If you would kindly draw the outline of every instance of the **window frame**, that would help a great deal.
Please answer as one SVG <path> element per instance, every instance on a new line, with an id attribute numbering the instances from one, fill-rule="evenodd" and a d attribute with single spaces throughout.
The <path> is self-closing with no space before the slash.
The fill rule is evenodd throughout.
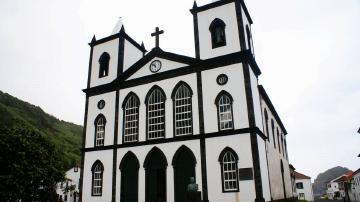
<path id="1" fill-rule="evenodd" d="M 238 161 L 239 159 L 237 154 L 232 148 L 228 147 L 224 148 L 226 149 L 223 149 L 219 156 L 218 160 L 220 164 L 221 170 L 221 172 L 222 190 L 223 193 L 228 193 L 239 192 L 239 176 L 238 165 Z M 224 170 L 224 158 L 227 153 L 229 153 L 234 157 L 235 161 L 235 170 L 231 172 L 235 173 L 236 179 L 235 181 L 237 186 L 236 189 L 228 190 L 227 191 L 225 187 Z"/>
<path id="2" fill-rule="evenodd" d="M 217 96 L 215 100 L 216 109 L 217 111 L 217 115 L 218 131 L 221 131 L 234 130 L 235 126 L 234 127 L 234 122 L 233 105 L 233 99 L 231 95 L 227 92 L 223 90 L 217 95 Z M 219 104 L 220 100 L 223 96 L 227 96 L 228 97 L 230 101 L 230 105 L 231 109 L 230 111 L 231 113 L 231 122 L 232 126 L 231 128 L 221 129 L 220 112 Z"/>
<path id="3" fill-rule="evenodd" d="M 99 71 L 98 78 L 103 78 L 108 76 L 109 75 L 109 71 L 110 61 L 111 57 L 110 57 L 109 53 L 105 52 L 103 52 L 99 58 L 98 62 L 99 64 Z M 101 73 L 105 72 L 104 75 Z"/>
<path id="4" fill-rule="evenodd" d="M 184 136 L 193 135 L 193 111 L 192 106 L 193 108 L 192 101 L 193 92 L 191 88 L 186 82 L 180 81 L 174 88 L 171 97 L 173 101 L 173 136 L 176 137 Z M 187 134 L 177 134 L 177 130 L 176 123 L 177 122 L 176 117 L 177 113 L 176 112 L 176 97 L 177 91 L 182 87 L 187 88 L 188 92 L 189 90 L 190 97 L 187 99 L 190 99 L 190 104 L 186 106 L 190 107 L 190 111 L 186 113 L 190 113 L 190 128 L 191 132 Z"/>
<path id="5" fill-rule="evenodd" d="M 102 114 L 100 114 L 95 118 L 94 123 L 95 130 L 94 137 L 94 147 L 101 147 L 105 145 L 105 141 L 106 127 L 106 119 L 104 115 Z M 103 141 L 103 144 L 101 145 L 97 145 L 97 141 L 98 137 L 97 139 L 98 127 L 98 123 L 97 125 L 98 121 L 102 118 L 103 120 L 103 139 L 102 137 Z"/>
<path id="6" fill-rule="evenodd" d="M 209 27 L 210 35 L 211 35 L 211 39 L 212 49 L 214 49 L 220 47 L 226 46 L 226 30 L 225 32 L 226 25 L 223 20 L 219 19 L 220 18 L 215 18 L 211 23 Z M 223 33 L 224 37 L 223 41 L 219 42 L 215 42 L 214 39 L 215 37 L 216 39 L 216 30 L 217 28 L 221 28 L 221 30 Z"/>
<path id="7" fill-rule="evenodd" d="M 103 191 L 103 187 L 104 183 L 103 182 L 104 180 L 103 175 L 104 171 L 104 167 L 101 161 L 100 160 L 96 160 L 92 166 L 91 169 L 92 174 L 91 189 L 91 196 L 100 197 L 102 196 Z M 101 184 L 100 188 L 101 186 L 101 192 L 99 194 L 95 194 L 94 191 L 94 182 L 95 178 L 94 180 L 95 168 L 98 166 L 100 166 L 100 172 Z"/>
<path id="8" fill-rule="evenodd" d="M 146 141 L 151 141 L 160 139 L 164 139 L 166 136 L 166 95 L 162 88 L 160 88 L 160 87 L 156 85 L 152 87 L 148 92 L 145 99 L 146 111 Z M 163 122 L 164 128 L 162 137 L 153 138 L 149 138 L 149 101 L 153 92 L 155 91 L 158 90 L 161 94 L 162 95 L 164 100 L 163 102 L 164 108 L 163 112 L 164 116 L 164 124 Z"/>
<path id="9" fill-rule="evenodd" d="M 122 105 L 123 115 L 123 124 L 122 131 L 123 129 L 122 138 L 122 143 L 124 144 L 136 142 L 139 142 L 139 132 L 140 124 L 139 120 L 140 114 L 140 100 L 136 94 L 132 92 L 130 92 L 125 98 Z M 126 134 L 126 109 L 127 111 L 126 107 L 128 102 L 131 98 L 135 99 L 135 100 L 137 103 L 137 112 L 138 110 L 137 119 L 137 129 L 136 140 L 134 141 L 125 141 Z M 130 136 L 129 134 L 128 136 Z"/>

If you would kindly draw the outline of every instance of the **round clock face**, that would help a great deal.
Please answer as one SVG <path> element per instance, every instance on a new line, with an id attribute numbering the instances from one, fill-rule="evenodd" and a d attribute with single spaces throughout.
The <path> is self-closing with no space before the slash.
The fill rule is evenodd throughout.
<path id="1" fill-rule="evenodd" d="M 156 73 L 154 72 L 158 72 L 161 68 L 161 62 L 159 60 L 156 60 L 152 61 L 149 67 L 151 72 Z"/>

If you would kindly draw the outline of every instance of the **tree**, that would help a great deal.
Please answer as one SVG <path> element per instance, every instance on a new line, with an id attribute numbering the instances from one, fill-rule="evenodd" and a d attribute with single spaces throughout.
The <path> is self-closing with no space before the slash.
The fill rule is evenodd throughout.
<path id="1" fill-rule="evenodd" d="M 0 201 L 55 201 L 56 192 L 55 191 L 56 183 L 62 181 L 64 178 L 62 163 L 62 155 L 59 149 L 52 142 L 47 139 L 39 132 L 29 128 L 22 127 L 7 129 L 0 127 Z"/>

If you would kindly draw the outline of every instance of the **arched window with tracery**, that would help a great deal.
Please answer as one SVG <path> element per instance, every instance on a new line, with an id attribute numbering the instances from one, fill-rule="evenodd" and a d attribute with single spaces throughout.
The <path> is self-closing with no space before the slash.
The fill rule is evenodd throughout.
<path id="1" fill-rule="evenodd" d="M 184 82 L 179 82 L 175 87 L 173 92 L 172 95 L 173 102 L 174 116 L 174 132 L 175 136 L 187 135 L 191 135 L 193 133 L 192 126 L 192 94 L 193 94 L 190 87 Z"/>
<path id="2" fill-rule="evenodd" d="M 239 187 L 238 182 L 239 181 L 238 174 L 238 157 L 235 151 L 228 147 L 227 147 L 220 153 L 219 160 L 221 167 L 221 175 L 223 192 L 235 192 L 239 191 Z"/>
<path id="3" fill-rule="evenodd" d="M 100 56 L 99 61 L 99 78 L 101 78 L 107 76 L 108 76 L 109 71 L 109 67 L 110 55 L 106 52 L 105 52 Z"/>
<path id="4" fill-rule="evenodd" d="M 92 173 L 92 196 L 100 196 L 102 195 L 103 185 L 103 175 L 104 167 L 102 163 L 98 160 L 93 164 L 93 165 L 91 169 Z"/>
<path id="5" fill-rule="evenodd" d="M 124 116 L 123 118 L 124 122 L 123 127 L 123 141 L 124 143 L 129 142 L 134 142 L 138 141 L 139 127 L 139 104 L 140 106 L 139 98 L 132 92 L 128 94 L 124 100 L 122 107 L 124 112 Z"/>
<path id="6" fill-rule="evenodd" d="M 215 104 L 217 105 L 218 117 L 218 124 L 219 130 L 225 130 L 232 129 L 234 128 L 233 119 L 233 113 L 232 106 L 233 100 L 231 95 L 225 91 L 223 91 L 219 93 L 215 100 Z"/>
<path id="7" fill-rule="evenodd" d="M 221 19 L 217 18 L 215 18 L 211 23 L 209 27 L 209 29 L 211 34 L 212 48 L 216 48 L 218 47 L 225 46 L 226 44 L 226 35 L 225 30 L 226 24 Z"/>
<path id="8" fill-rule="evenodd" d="M 105 117 L 101 114 L 100 115 L 99 114 L 95 120 L 95 138 L 94 142 L 95 141 L 94 145 L 97 146 L 102 146 L 104 145 L 105 133 L 105 129 L 106 121 Z"/>
<path id="9" fill-rule="evenodd" d="M 147 108 L 147 139 L 149 140 L 163 138 L 165 137 L 165 102 L 166 98 L 165 94 L 161 88 L 157 86 L 154 86 L 148 93 L 145 100 Z"/>

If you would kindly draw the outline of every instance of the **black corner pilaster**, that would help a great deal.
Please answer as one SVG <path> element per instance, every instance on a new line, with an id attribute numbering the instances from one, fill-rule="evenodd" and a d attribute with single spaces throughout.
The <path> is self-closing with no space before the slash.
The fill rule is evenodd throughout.
<path id="1" fill-rule="evenodd" d="M 241 50 L 246 50 L 245 34 L 243 21 L 242 14 L 241 4 L 240 0 L 235 0 L 235 5 L 236 13 L 238 28 L 239 38 Z"/>
<path id="2" fill-rule="evenodd" d="M 200 57 L 199 39 L 198 22 L 197 12 L 192 12 L 193 16 L 194 32 L 195 48 L 195 55 L 196 59 L 199 59 Z M 196 2 L 194 2 L 194 5 L 196 5 Z"/>
<path id="3" fill-rule="evenodd" d="M 83 201 L 82 200 L 83 186 L 83 177 L 84 169 L 85 151 L 85 146 L 86 130 L 87 120 L 88 110 L 89 96 L 86 95 L 85 108 L 84 117 L 83 132 L 82 141 L 81 158 L 80 174 L 79 185 L 79 202 Z"/>
<path id="4" fill-rule="evenodd" d="M 112 188 L 112 202 L 115 202 L 116 198 L 116 181 L 117 155 L 117 150 L 115 146 L 118 142 L 118 126 L 119 108 L 119 92 L 117 89 L 116 93 L 115 110 L 114 135 L 114 140 L 113 159 L 113 169 Z"/>
<path id="5" fill-rule="evenodd" d="M 123 35 L 125 34 L 120 34 L 123 32 L 120 32 L 119 42 L 118 55 L 118 65 L 117 76 L 121 75 L 123 73 L 124 55 L 124 51 L 125 37 Z M 122 28 L 121 30 L 123 30 Z"/>
<path id="6" fill-rule="evenodd" d="M 93 46 L 91 46 L 90 53 L 89 63 L 88 70 L 88 77 L 87 84 L 87 88 L 90 88 L 90 84 L 91 76 L 92 67 L 93 51 Z M 95 37 L 95 36 L 94 34 L 93 41 Z"/>

